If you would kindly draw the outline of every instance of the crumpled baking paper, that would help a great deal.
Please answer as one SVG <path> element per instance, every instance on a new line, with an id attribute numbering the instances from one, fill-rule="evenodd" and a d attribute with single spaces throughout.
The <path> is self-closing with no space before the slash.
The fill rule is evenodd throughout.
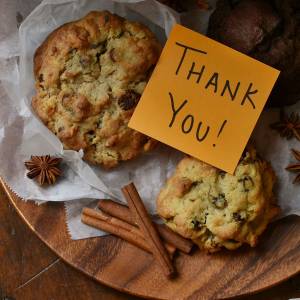
<path id="1" fill-rule="evenodd" d="M 191 11 L 180 15 L 173 10 L 153 0 L 110 1 L 104 0 L 46 0 L 33 10 L 21 25 L 18 39 L 17 26 L 39 1 L 13 1 L 5 0 L 0 5 L 7 11 L 6 18 L 0 20 L 0 99 L 1 103 L 0 120 L 0 174 L 12 189 L 24 199 L 43 201 L 65 201 L 68 229 L 72 238 L 77 239 L 100 235 L 104 233 L 80 223 L 80 213 L 83 206 L 96 207 L 97 200 L 91 199 L 110 198 L 124 201 L 119 189 L 128 182 L 134 181 L 149 211 L 155 214 L 155 199 L 161 187 L 172 172 L 183 154 L 162 144 L 152 152 L 141 156 L 133 161 L 124 163 L 112 171 L 105 171 L 98 167 L 90 166 L 81 159 L 83 153 L 63 149 L 62 144 L 35 116 L 31 109 L 30 104 L 34 91 L 33 65 L 32 60 L 34 52 L 49 33 L 62 24 L 82 17 L 92 10 L 101 10 L 106 9 L 132 20 L 137 20 L 149 26 L 163 44 L 173 24 L 180 22 L 198 31 L 205 32 L 211 11 Z M 284 215 L 300 214 L 300 187 L 292 184 L 292 174 L 283 169 L 294 160 L 290 153 L 290 148 L 300 148 L 300 144 L 295 140 L 287 142 L 269 129 L 269 124 L 278 118 L 278 110 L 263 112 L 252 138 L 263 157 L 271 161 L 278 176 L 277 194 Z M 45 188 L 41 188 L 25 176 L 26 172 L 23 163 L 32 154 L 54 154 L 64 158 L 64 175 L 56 185 Z M 300 111 L 300 105 L 288 109 Z M 210 6 L 214 6 L 213 0 Z"/>

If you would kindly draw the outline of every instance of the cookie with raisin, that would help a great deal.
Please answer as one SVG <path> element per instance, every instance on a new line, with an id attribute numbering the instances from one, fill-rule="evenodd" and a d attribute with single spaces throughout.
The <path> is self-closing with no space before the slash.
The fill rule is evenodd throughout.
<path id="1" fill-rule="evenodd" d="M 253 247 L 257 244 L 258 238 L 266 228 L 268 224 L 279 212 L 279 208 L 275 202 L 273 191 L 275 180 L 275 175 L 269 163 L 266 162 L 257 156 L 255 149 L 250 147 L 244 153 L 233 175 L 231 175 L 194 158 L 186 157 L 181 160 L 173 174 L 162 189 L 157 199 L 157 212 L 165 221 L 167 226 L 184 237 L 192 239 L 200 248 L 213 253 L 223 248 L 233 250 L 244 244 L 248 244 Z"/>
<path id="2" fill-rule="evenodd" d="M 34 71 L 36 83 L 36 94 L 33 98 L 32 103 L 33 109 L 46 126 L 60 139 L 66 149 L 78 150 L 83 149 L 85 160 L 109 168 L 116 166 L 121 162 L 133 159 L 140 154 L 152 148 L 156 142 L 152 139 L 131 129 L 127 125 L 131 117 L 161 52 L 161 46 L 152 32 L 145 26 L 139 23 L 130 21 L 106 11 L 99 12 L 93 11 L 80 20 L 65 24 L 51 33 L 36 51 L 34 58 Z"/>

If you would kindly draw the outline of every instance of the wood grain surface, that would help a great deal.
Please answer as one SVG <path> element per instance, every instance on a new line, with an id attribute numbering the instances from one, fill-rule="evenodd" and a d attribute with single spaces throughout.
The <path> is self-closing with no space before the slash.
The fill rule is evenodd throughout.
<path id="1" fill-rule="evenodd" d="M 34 300 L 38 299 L 49 300 L 90 300 L 94 299 L 101 300 L 136 300 L 141 298 L 139 298 L 122 293 L 107 287 L 89 278 L 80 272 L 66 264 L 58 257 L 26 226 L 10 203 L 0 184 L 0 251 L 1 255 L 0 274 L 0 300 Z M 283 300 L 300 297 L 300 274 L 277 286 L 255 295 L 243 297 L 243 299 L 254 300 Z"/>
<path id="2" fill-rule="evenodd" d="M 225 298 L 252 293 L 272 286 L 286 279 L 300 271 L 300 219 L 296 217 L 289 217 L 272 224 L 262 239 L 260 245 L 254 249 L 246 247 L 234 252 L 225 251 L 212 255 L 207 255 L 197 250 L 192 256 L 181 254 L 176 258 L 176 266 L 180 274 L 175 280 L 169 280 L 165 278 L 158 266 L 153 260 L 152 256 L 119 239 L 112 236 L 75 241 L 70 240 L 67 233 L 63 205 L 56 203 L 49 203 L 37 206 L 31 202 L 24 202 L 8 191 L 12 202 L 20 214 L 35 233 L 66 262 L 95 279 L 113 288 L 135 295 L 160 299 L 210 299 Z"/>
<path id="3" fill-rule="evenodd" d="M 92 299 L 103 300 L 132 300 L 136 298 L 117 291 L 100 284 L 74 269 L 65 263 L 38 238 L 29 228 L 19 216 L 10 202 L 0 183 L 0 256 L 1 260 L 0 267 L 0 299 L 3 300 L 75 300 L 88 300 Z"/>

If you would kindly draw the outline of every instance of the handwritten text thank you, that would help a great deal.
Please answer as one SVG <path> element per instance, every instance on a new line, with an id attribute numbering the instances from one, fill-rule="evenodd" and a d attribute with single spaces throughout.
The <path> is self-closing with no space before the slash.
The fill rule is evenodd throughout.
<path id="1" fill-rule="evenodd" d="M 129 123 L 130 127 L 225 171 L 233 173 L 243 150 L 246 145 L 274 84 L 279 74 L 279 71 L 184 27 L 179 25 L 175 25 L 163 50 L 162 54 L 137 107 Z"/>

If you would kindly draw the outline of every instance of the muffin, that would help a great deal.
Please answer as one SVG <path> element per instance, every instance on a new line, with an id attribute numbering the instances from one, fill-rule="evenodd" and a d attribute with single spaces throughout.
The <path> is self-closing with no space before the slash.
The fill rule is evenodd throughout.
<path id="1" fill-rule="evenodd" d="M 281 106 L 293 104 L 300 100 L 300 86 L 298 83 L 300 76 L 300 1 L 296 0 L 288 0 L 284 1 L 274 0 L 219 0 L 215 11 L 209 20 L 208 36 L 230 47 L 248 55 L 281 71 L 279 78 L 270 96 L 268 103 L 269 106 Z"/>
<path id="2" fill-rule="evenodd" d="M 32 101 L 32 107 L 42 121 L 61 141 L 66 149 L 78 150 L 83 149 L 85 159 L 90 162 L 108 168 L 114 167 L 120 163 L 134 158 L 141 153 L 149 150 L 155 145 L 155 141 L 144 135 L 131 129 L 127 125 L 161 52 L 161 46 L 151 31 L 142 24 L 126 20 L 107 11 L 99 12 L 94 11 L 77 21 L 66 24 L 51 33 L 36 51 L 34 58 L 34 69 L 36 93 Z"/>
<path id="3" fill-rule="evenodd" d="M 275 175 L 270 165 L 258 157 L 254 148 L 250 147 L 244 154 L 237 167 L 235 173 L 231 175 L 194 158 L 186 157 L 180 161 L 175 171 L 161 191 L 157 199 L 157 212 L 165 221 L 167 226 L 184 237 L 191 239 L 201 248 L 209 252 L 214 252 L 219 250 L 223 247 L 233 251 L 244 243 L 253 247 L 257 244 L 259 235 L 264 231 L 271 219 L 280 212 L 274 201 L 273 188 L 275 181 Z"/>

